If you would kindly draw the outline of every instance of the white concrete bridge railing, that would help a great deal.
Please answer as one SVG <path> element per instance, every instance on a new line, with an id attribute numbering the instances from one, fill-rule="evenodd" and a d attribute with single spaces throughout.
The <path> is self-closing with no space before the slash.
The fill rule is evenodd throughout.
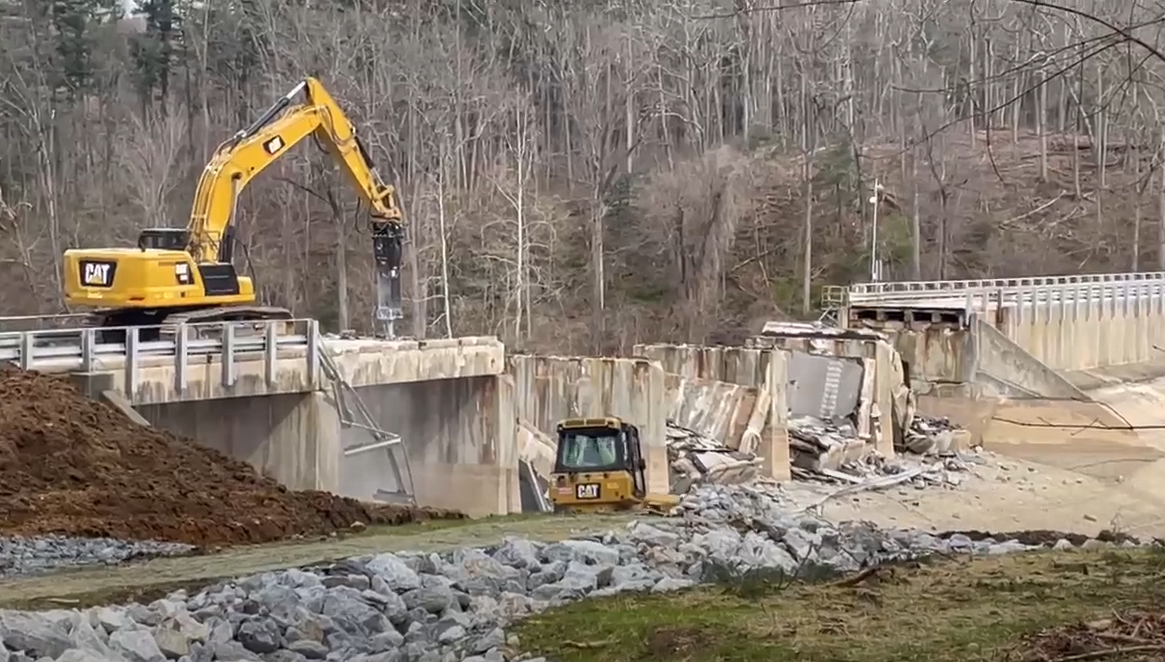
<path id="1" fill-rule="evenodd" d="M 1130 301 L 1165 298 L 1165 272 L 1139 272 L 1135 273 L 1103 274 L 941 281 L 911 281 L 857 284 L 848 286 L 827 286 L 822 292 L 822 303 L 828 307 L 847 306 L 901 308 L 944 308 L 978 310 L 1006 307 L 1067 303 Z"/>

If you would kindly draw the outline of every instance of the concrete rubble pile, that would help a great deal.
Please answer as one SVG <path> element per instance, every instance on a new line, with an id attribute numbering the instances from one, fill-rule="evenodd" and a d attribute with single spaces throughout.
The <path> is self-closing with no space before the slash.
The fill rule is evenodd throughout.
<path id="1" fill-rule="evenodd" d="M 866 452 L 867 444 L 865 440 L 861 439 L 853 423 L 845 419 L 839 422 L 829 421 L 810 416 L 789 416 L 787 427 L 793 466 L 801 476 L 811 475 L 831 466 L 835 467 L 849 460 L 857 459 Z"/>
<path id="2" fill-rule="evenodd" d="M 791 417 L 788 423 L 790 446 L 793 456 L 793 476 L 803 480 L 823 480 L 861 486 L 867 489 L 881 489 L 908 483 L 918 487 L 937 485 L 958 486 L 976 461 L 974 456 L 962 454 L 957 450 L 966 446 L 956 436 L 968 434 L 949 421 L 914 414 L 905 436 L 909 445 L 898 449 L 902 454 L 893 459 L 887 459 L 875 451 L 859 435 L 854 425 L 848 419 L 838 423 L 808 416 Z M 915 453 L 912 448 L 923 449 L 926 453 Z"/>
<path id="3" fill-rule="evenodd" d="M 399 553 L 351 558 L 332 565 L 266 573 L 219 584 L 195 594 L 177 592 L 148 604 L 43 612 L 0 611 L 0 658 L 12 662 L 202 662 L 225 661 L 301 662 L 320 660 L 351 662 L 493 662 L 516 658 L 522 643 L 504 628 L 515 620 L 570 601 L 634 591 L 663 593 L 762 569 L 790 574 L 852 571 L 886 560 L 940 553 L 1000 554 L 1034 548 L 1014 540 L 972 540 L 964 535 L 939 536 L 911 530 L 882 530 L 865 523 L 833 523 L 791 508 L 777 488 L 703 485 L 684 496 L 676 518 L 633 523 L 623 530 L 547 544 L 513 537 L 496 547 L 463 549 L 442 553 Z M 1059 540 L 1056 547 L 1072 547 L 1071 541 Z"/>
<path id="4" fill-rule="evenodd" d="M 897 446 L 897 450 L 922 455 L 944 455 L 953 453 L 969 446 L 970 433 L 945 418 L 931 417 L 915 412 L 912 417 L 909 426 L 903 433 L 901 443 Z"/>
<path id="5" fill-rule="evenodd" d="M 685 494 L 694 485 L 707 482 L 725 484 L 735 484 L 753 480 L 758 474 L 762 462 L 755 454 L 732 449 L 720 441 L 668 420 L 667 427 L 667 446 L 670 470 L 669 477 L 672 494 Z"/>

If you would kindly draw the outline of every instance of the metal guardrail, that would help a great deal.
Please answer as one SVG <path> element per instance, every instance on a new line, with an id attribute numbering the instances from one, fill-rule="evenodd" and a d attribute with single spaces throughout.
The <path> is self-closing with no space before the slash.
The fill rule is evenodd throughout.
<path id="1" fill-rule="evenodd" d="M 900 304 L 909 302 L 938 301 L 954 302 L 980 299 L 987 297 L 999 301 L 1037 302 L 1061 300 L 1134 297 L 1161 293 L 1165 287 L 1165 272 L 1139 272 L 1135 273 L 1105 274 L 941 281 L 912 281 L 858 284 L 847 286 L 826 286 L 822 292 L 822 304 L 835 307 L 854 304 L 874 306 Z"/>
<path id="2" fill-rule="evenodd" d="M 182 324 L 156 327 L 78 328 L 12 332 L 0 332 L 0 362 L 12 362 L 24 369 L 60 372 L 99 372 L 125 370 L 125 391 L 133 393 L 140 382 L 139 376 L 142 368 L 160 365 L 173 365 L 175 389 L 180 393 L 185 391 L 190 370 L 196 365 L 204 366 L 217 359 L 221 365 L 222 384 L 228 387 L 236 384 L 239 360 L 263 360 L 263 374 L 269 385 L 275 385 L 281 350 L 302 350 L 306 363 L 308 379 L 314 385 L 319 375 L 320 339 L 317 320 L 311 319 L 297 320 L 250 323 L 235 322 Z M 120 337 L 115 343 L 103 341 L 112 333 Z M 142 335 L 159 338 L 155 340 L 142 340 Z M 150 366 L 142 365 L 147 359 L 151 360 Z M 158 358 L 171 360 L 158 362 Z"/>
<path id="3" fill-rule="evenodd" d="M 86 321 L 93 319 L 94 315 L 87 313 L 63 313 L 59 314 L 8 316 L 0 316 L 0 332 L 33 331 L 55 328 L 73 328 L 86 326 Z"/>

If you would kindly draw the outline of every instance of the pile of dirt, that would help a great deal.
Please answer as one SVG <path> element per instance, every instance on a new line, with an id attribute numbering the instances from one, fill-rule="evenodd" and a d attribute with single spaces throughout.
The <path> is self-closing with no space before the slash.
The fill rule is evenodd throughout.
<path id="1" fill-rule="evenodd" d="M 357 524 L 400 524 L 431 519 L 464 518 L 463 514 L 449 511 L 370 504 L 317 491 L 294 492 L 257 473 L 250 465 L 156 428 L 141 427 L 110 406 L 86 397 L 64 378 L 0 367 L 0 533 L 12 535 L 60 534 L 174 541 L 203 546 L 267 542 L 302 535 L 327 534 Z"/>
<path id="2" fill-rule="evenodd" d="M 1026 638 L 1023 643 L 1009 658 L 1018 662 L 1057 662 L 1091 660 L 1165 660 L 1165 614 L 1145 612 L 1122 613 L 1116 613 L 1110 618 L 1058 627 L 1039 632 Z"/>

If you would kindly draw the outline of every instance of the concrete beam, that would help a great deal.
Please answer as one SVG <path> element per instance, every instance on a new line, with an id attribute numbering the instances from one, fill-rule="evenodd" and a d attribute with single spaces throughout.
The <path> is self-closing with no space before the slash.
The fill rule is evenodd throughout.
<path id="1" fill-rule="evenodd" d="M 185 388 L 179 389 L 178 371 L 172 357 L 141 357 L 133 374 L 133 388 L 126 388 L 131 381 L 123 358 L 102 361 L 102 370 L 91 373 L 77 373 L 74 379 L 84 391 L 97 394 L 110 389 L 123 393 L 135 405 L 311 392 L 321 385 L 317 366 L 313 366 L 305 349 L 280 350 L 270 375 L 262 352 L 238 354 L 228 379 L 219 356 L 192 357 L 185 370 Z M 468 337 L 427 341 L 326 340 L 323 346 L 332 356 L 341 374 L 354 386 L 393 384 L 502 374 L 504 367 L 504 345 L 494 337 Z"/>
<path id="2" fill-rule="evenodd" d="M 505 370 L 505 349 L 503 343 L 495 337 L 466 337 L 423 341 L 340 341 L 329 340 L 325 342 L 340 372 L 351 385 L 355 387 L 501 375 Z"/>

